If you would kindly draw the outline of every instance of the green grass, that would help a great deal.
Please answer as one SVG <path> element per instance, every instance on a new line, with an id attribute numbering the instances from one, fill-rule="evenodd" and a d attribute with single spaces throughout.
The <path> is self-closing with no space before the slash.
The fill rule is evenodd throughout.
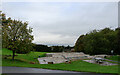
<path id="1" fill-rule="evenodd" d="M 70 64 L 60 63 L 62 64 L 29 64 L 26 62 L 21 61 L 16 59 L 17 60 L 13 61 L 10 59 L 4 59 L 3 62 L 3 66 L 9 66 L 24 67 L 30 67 L 39 68 L 52 69 L 63 70 L 76 71 L 85 72 L 89 72 L 104 73 L 118 73 L 118 66 L 101 66 L 97 64 L 93 64 L 85 62 L 81 60 L 77 61 L 74 61 Z"/>
<path id="2" fill-rule="evenodd" d="M 40 57 L 44 57 L 47 52 L 31 52 L 27 54 L 18 54 L 16 53 L 17 56 L 15 56 L 15 59 L 20 60 L 26 62 L 33 62 L 38 63 L 37 57 L 38 59 L 39 55 Z M 8 55 L 12 55 L 12 51 L 5 48 L 2 49 L 2 54 L 3 56 Z M 9 57 L 8 58 L 8 59 L 12 59 L 12 56 L 11 56 Z M 34 59 L 35 58 L 37 59 Z"/>
<path id="3" fill-rule="evenodd" d="M 2 51 L 2 55 L 12 55 L 12 51 L 5 48 L 4 48 L 1 50 L 0 51 Z"/>
<path id="4" fill-rule="evenodd" d="M 120 63 L 111 61 L 105 60 L 107 62 L 120 65 Z"/>
<path id="5" fill-rule="evenodd" d="M 47 52 L 32 52 L 28 54 L 16 54 L 19 55 L 15 57 L 15 59 L 19 59 L 25 61 L 23 60 L 30 62 L 38 62 L 37 58 L 40 56 L 40 57 L 44 57 Z M 35 59 L 34 60 L 34 58 L 35 58 Z"/>
<path id="6" fill-rule="evenodd" d="M 44 56 L 46 52 L 32 52 L 29 54 L 16 54 L 19 56 L 16 56 L 14 61 L 13 62 L 10 56 L 8 59 L 3 59 L 2 62 L 2 66 L 11 66 L 22 67 L 26 67 L 41 68 L 48 69 L 63 70 L 73 71 L 88 72 L 103 73 L 114 73 L 114 74 L 118 73 L 118 66 L 103 66 L 96 64 L 89 63 L 81 60 L 76 61 L 72 61 L 72 63 L 70 64 L 60 63 L 62 64 L 41 64 L 35 63 L 37 64 L 32 64 L 28 63 L 31 61 L 34 62 L 38 62 L 37 59 L 34 59 L 35 57 L 37 58 L 39 55 Z M 7 52 L 7 48 L 6 51 L 3 51 L 8 53 L 2 53 L 4 54 L 2 55 L 9 53 L 8 54 L 12 52 L 10 51 Z"/>
<path id="7" fill-rule="evenodd" d="M 115 56 L 108 57 L 107 59 L 111 60 L 118 61 L 119 58 L 120 60 L 120 56 L 115 55 Z"/>

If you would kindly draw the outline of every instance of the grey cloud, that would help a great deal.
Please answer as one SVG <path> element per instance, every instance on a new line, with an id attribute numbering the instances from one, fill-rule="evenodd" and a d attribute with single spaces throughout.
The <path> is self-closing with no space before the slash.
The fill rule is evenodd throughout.
<path id="1" fill-rule="evenodd" d="M 84 34 L 94 29 L 99 29 L 107 27 L 117 28 L 117 15 L 117 3 L 112 2 L 96 3 L 92 2 L 80 3 L 59 3 L 33 3 L 16 3 L 12 2 L 14 3 L 5 3 L 5 5 L 3 7 L 3 11 L 9 16 L 13 18 L 18 19 L 29 22 L 29 26 L 33 28 L 33 32 L 35 39 L 33 42 L 38 43 L 48 44 L 63 45 L 69 45 L 67 44 L 73 45 L 78 37 L 82 34 Z"/>

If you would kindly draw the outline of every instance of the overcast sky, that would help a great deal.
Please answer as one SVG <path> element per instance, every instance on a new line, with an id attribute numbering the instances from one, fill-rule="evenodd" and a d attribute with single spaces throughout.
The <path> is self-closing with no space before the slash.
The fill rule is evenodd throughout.
<path id="1" fill-rule="evenodd" d="M 106 27 L 116 28 L 118 25 L 118 10 L 117 1 L 116 3 L 114 2 L 5 2 L 3 3 L 2 4 L 2 11 L 8 16 L 6 17 L 11 17 L 14 19 L 15 19 L 23 21 L 28 21 L 29 25 L 29 26 L 33 28 L 33 32 L 34 38 L 33 42 L 38 44 L 55 45 L 69 45 L 73 46 L 80 35 L 84 34 L 95 29 L 102 29 Z"/>

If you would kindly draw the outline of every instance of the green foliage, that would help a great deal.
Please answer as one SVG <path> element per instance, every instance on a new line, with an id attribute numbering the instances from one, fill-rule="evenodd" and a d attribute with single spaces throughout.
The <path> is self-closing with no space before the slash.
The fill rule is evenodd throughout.
<path id="1" fill-rule="evenodd" d="M 84 46 L 83 42 L 84 38 L 84 35 L 82 35 L 78 38 L 79 42 L 78 40 L 75 45 L 75 50 L 78 52 L 84 52 Z"/>
<path id="2" fill-rule="evenodd" d="M 46 45 L 37 44 L 36 43 L 34 47 L 35 51 L 42 52 L 51 52 L 51 48 Z"/>
<path id="3" fill-rule="evenodd" d="M 62 46 L 52 46 L 51 49 L 52 52 L 62 52 L 64 49 L 64 47 Z"/>
<path id="4" fill-rule="evenodd" d="M 120 53 L 120 28 L 119 26 L 116 30 L 117 34 L 117 40 L 115 41 L 115 45 L 114 45 L 116 49 L 115 51 L 116 53 Z"/>
<path id="5" fill-rule="evenodd" d="M 35 46 L 34 45 L 34 50 L 40 52 L 58 52 L 69 51 L 74 47 L 70 47 L 69 44 L 67 47 L 63 46 L 52 46 L 48 47 L 47 45 L 38 44 L 34 44 Z"/>
<path id="6" fill-rule="evenodd" d="M 32 28 L 28 28 L 27 25 L 28 27 L 28 23 L 27 22 L 23 22 L 18 20 L 13 20 L 10 18 L 6 18 L 5 14 L 1 14 L 2 16 L 2 39 L 3 37 L 2 42 L 3 48 L 7 48 L 13 51 L 13 58 L 14 60 L 14 56 L 15 52 L 20 53 L 27 53 L 31 51 L 32 49 L 32 45 L 34 44 L 31 43 L 33 39 L 33 36 L 31 35 L 32 31 Z"/>
<path id="7" fill-rule="evenodd" d="M 104 29 L 97 31 L 99 30 L 94 30 L 91 32 L 85 35 L 81 35 L 78 39 L 75 45 L 75 51 L 80 52 L 82 52 L 93 55 L 98 54 L 111 54 L 111 50 L 114 50 L 114 54 L 120 54 L 118 52 L 117 45 L 118 47 L 117 40 L 118 42 L 117 37 L 118 30 L 117 32 L 117 30 L 113 30 L 109 28 L 104 28 Z"/>

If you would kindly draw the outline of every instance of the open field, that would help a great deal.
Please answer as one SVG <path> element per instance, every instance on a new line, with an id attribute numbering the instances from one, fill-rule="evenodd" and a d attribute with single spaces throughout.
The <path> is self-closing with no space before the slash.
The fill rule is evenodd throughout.
<path id="1" fill-rule="evenodd" d="M 40 55 L 40 56 L 44 56 L 46 52 L 32 52 L 29 54 L 17 54 L 15 55 L 19 55 L 15 57 L 15 61 L 12 61 L 11 56 L 7 58 L 9 59 L 3 59 L 2 64 L 2 66 L 9 66 L 24 67 L 29 67 L 40 68 L 49 69 L 64 70 L 73 71 L 88 72 L 104 73 L 118 73 L 118 66 L 102 66 L 98 64 L 94 64 L 90 63 L 80 60 L 76 61 L 72 61 L 71 64 L 67 64 L 63 63 L 59 64 L 40 64 L 36 62 L 38 62 L 37 59 L 33 59 L 36 58 Z M 11 51 L 7 50 L 8 49 L 3 49 L 3 55 L 10 54 L 11 54 Z M 31 64 L 28 62 L 35 62 L 35 64 Z M 4 53 L 5 52 L 7 53 Z"/>

